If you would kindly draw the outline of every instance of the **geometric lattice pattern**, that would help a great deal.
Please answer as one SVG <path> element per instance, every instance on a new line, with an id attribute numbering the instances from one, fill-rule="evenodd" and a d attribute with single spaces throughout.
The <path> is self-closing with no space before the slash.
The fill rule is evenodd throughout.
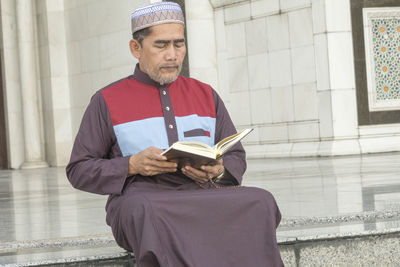
<path id="1" fill-rule="evenodd" d="M 173 22 L 184 24 L 184 20 L 183 13 L 179 5 L 175 3 L 160 2 L 141 7 L 137 9 L 132 13 L 131 17 L 132 29 L 132 33 L 142 29 L 162 23 Z"/>
<path id="2" fill-rule="evenodd" d="M 376 101 L 395 100 L 400 100 L 400 18 L 388 17 L 390 18 L 371 18 L 371 23 L 372 43 L 375 79 Z"/>

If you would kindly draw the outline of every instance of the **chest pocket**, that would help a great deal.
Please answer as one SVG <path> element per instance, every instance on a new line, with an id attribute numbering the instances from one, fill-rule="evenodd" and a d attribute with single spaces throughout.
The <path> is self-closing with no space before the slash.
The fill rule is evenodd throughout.
<path id="1" fill-rule="evenodd" d="M 210 137 L 210 131 L 206 131 L 206 130 L 200 128 L 196 128 L 198 129 L 195 129 L 187 131 L 184 132 L 184 138 L 193 137 L 201 136 L 205 136 Z"/>
<path id="2" fill-rule="evenodd" d="M 197 141 L 205 143 L 211 146 L 215 145 L 214 144 L 215 132 L 215 118 L 207 117 L 201 117 L 195 114 L 196 115 L 192 115 L 181 117 L 176 117 L 177 126 L 178 130 L 178 136 L 180 141 Z"/>

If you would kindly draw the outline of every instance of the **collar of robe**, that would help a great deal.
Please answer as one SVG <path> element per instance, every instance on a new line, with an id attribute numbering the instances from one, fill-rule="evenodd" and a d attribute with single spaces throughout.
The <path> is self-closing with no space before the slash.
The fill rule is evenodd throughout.
<path id="1" fill-rule="evenodd" d="M 139 65 L 139 63 L 137 63 L 135 68 L 134 73 L 132 77 L 133 78 L 142 83 L 159 88 L 163 87 L 167 87 L 171 84 L 166 84 L 162 85 L 159 83 L 155 81 L 146 73 L 140 70 Z"/>

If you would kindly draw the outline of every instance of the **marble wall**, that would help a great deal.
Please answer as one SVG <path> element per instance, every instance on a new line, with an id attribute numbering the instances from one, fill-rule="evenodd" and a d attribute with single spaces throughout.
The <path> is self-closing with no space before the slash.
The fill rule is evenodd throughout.
<path id="1" fill-rule="evenodd" d="M 0 4 L 2 33 L 1 44 L 2 62 L 4 99 L 4 103 L 6 116 L 6 121 L 8 153 L 8 161 L 11 168 L 18 168 L 24 161 L 24 142 L 23 125 L 22 102 L 19 72 L 18 47 L 17 42 L 16 9 L 14 1 L 6 0 L 1 0 Z"/>
<path id="2" fill-rule="evenodd" d="M 189 63 L 190 76 L 211 85 L 214 89 L 219 90 L 218 85 L 218 71 L 216 47 L 216 41 L 214 17 L 214 11 L 212 6 L 208 0 L 185 0 L 186 21 L 187 37 L 187 42 Z"/>
<path id="3" fill-rule="evenodd" d="M 315 52 L 313 6 L 311 1 L 244 1 L 227 5 L 226 1 L 222 6 L 214 0 L 217 43 L 218 65 L 225 67 L 219 69 L 219 85 L 224 92 L 233 119 L 238 128 L 255 127 L 255 132 L 245 141 L 248 146 L 253 145 L 255 149 L 277 148 L 281 154 L 283 149 L 289 154 L 292 148 L 291 143 L 306 141 L 317 141 L 321 138 L 319 118 L 317 75 L 316 67 L 318 63 Z M 263 154 L 267 151 L 259 151 Z"/>
<path id="4" fill-rule="evenodd" d="M 52 166 L 65 165 L 69 159 L 69 154 L 73 140 L 71 129 L 71 115 L 70 110 L 71 106 L 70 99 L 70 92 L 68 76 L 68 60 L 66 46 L 64 15 L 64 5 L 63 1 L 46 0 L 38 0 L 37 3 L 38 45 L 42 97 L 43 101 L 43 113 L 46 156 L 47 162 Z"/>
<path id="5" fill-rule="evenodd" d="M 132 74 L 136 63 L 129 50 L 129 40 L 131 39 L 130 24 L 130 14 L 138 5 L 145 4 L 149 2 L 144 0 L 139 1 L 119 0 L 117 5 L 114 0 L 99 0 L 69 1 L 64 1 L 65 9 L 66 47 L 67 45 L 68 65 L 71 107 L 72 132 L 74 136 L 77 131 L 84 111 L 90 100 L 90 98 L 96 91 L 109 84 L 117 80 Z"/>
<path id="6" fill-rule="evenodd" d="M 244 141 L 250 157 L 281 156 L 301 156 L 351 154 L 369 151 L 376 135 L 370 135 L 374 129 L 358 127 L 351 20 L 349 0 L 304 0 L 298 1 L 284 0 L 220 1 L 211 0 L 214 10 L 218 67 L 219 89 L 227 102 L 231 115 L 238 128 L 254 127 L 256 131 Z M 399 150 L 400 146 L 375 146 L 374 152 Z M 386 139 L 394 138 L 392 128 L 396 126 L 386 127 Z M 381 144 L 387 141 L 381 140 Z"/>
<path id="7" fill-rule="evenodd" d="M 88 1 L 38 0 L 38 16 L 39 34 L 41 77 L 44 102 L 44 116 L 46 124 L 46 153 L 49 163 L 53 166 L 62 166 L 68 163 L 72 145 L 82 117 L 92 95 L 98 90 L 107 85 L 132 73 L 136 62 L 130 54 L 128 44 L 131 37 L 130 28 L 130 14 L 138 4 L 144 4 L 149 1 L 119 1 L 117 6 L 112 0 Z"/>
<path id="8" fill-rule="evenodd" d="M 352 31 L 349 0 L 185 0 L 190 75 L 212 85 L 225 101 L 237 128 L 255 127 L 255 131 L 244 141 L 249 157 L 334 155 L 391 151 L 400 150 L 400 124 L 358 126 Z M 40 117 L 37 123 L 43 130 L 39 141 L 44 148 L 46 161 L 52 166 L 64 165 L 68 162 L 70 151 L 84 111 L 94 93 L 106 85 L 131 74 L 137 61 L 130 54 L 128 44 L 131 37 L 130 28 L 130 15 L 136 6 L 159 0 L 119 0 L 117 4 L 112 0 L 35 0 L 34 4 L 37 64 L 38 88 Z M 22 103 L 17 27 L 16 1 L 0 0 L 2 33 L 1 45 L 8 134 L 9 160 L 12 168 L 19 168 L 25 159 L 24 123 Z"/>
<path id="9" fill-rule="evenodd" d="M 38 68 L 30 71 L 37 76 L 37 87 L 38 101 L 31 101 L 33 105 L 39 109 L 39 117 L 33 122 L 40 130 L 38 143 L 42 150 L 46 161 L 52 166 L 62 166 L 68 163 L 73 141 L 79 126 L 84 111 L 92 96 L 95 91 L 118 79 L 122 78 L 132 73 L 136 62 L 130 54 L 128 43 L 131 37 L 130 28 L 130 13 L 140 4 L 144 4 L 151 1 L 119 1 L 117 6 L 113 0 L 67 0 L 34 0 L 31 11 L 34 18 L 32 51 Z M 26 100 L 21 90 L 20 61 L 22 53 L 19 49 L 17 4 L 14 0 L 1 0 L 1 7 L 0 11 L 2 28 L 1 49 L 3 61 L 4 92 L 10 168 L 20 168 L 26 159 L 29 146 L 23 137 L 29 136 L 29 129 L 26 128 L 22 102 Z"/>

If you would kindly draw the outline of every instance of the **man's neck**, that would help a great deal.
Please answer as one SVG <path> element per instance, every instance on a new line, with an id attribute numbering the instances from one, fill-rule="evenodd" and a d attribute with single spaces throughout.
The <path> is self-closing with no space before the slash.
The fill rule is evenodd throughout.
<path id="1" fill-rule="evenodd" d="M 139 63 L 138 63 L 135 68 L 135 70 L 133 76 L 136 80 L 140 82 L 145 84 L 154 86 L 159 87 L 161 87 L 161 85 L 157 82 L 152 79 L 147 73 L 141 70 L 140 65 Z"/>

